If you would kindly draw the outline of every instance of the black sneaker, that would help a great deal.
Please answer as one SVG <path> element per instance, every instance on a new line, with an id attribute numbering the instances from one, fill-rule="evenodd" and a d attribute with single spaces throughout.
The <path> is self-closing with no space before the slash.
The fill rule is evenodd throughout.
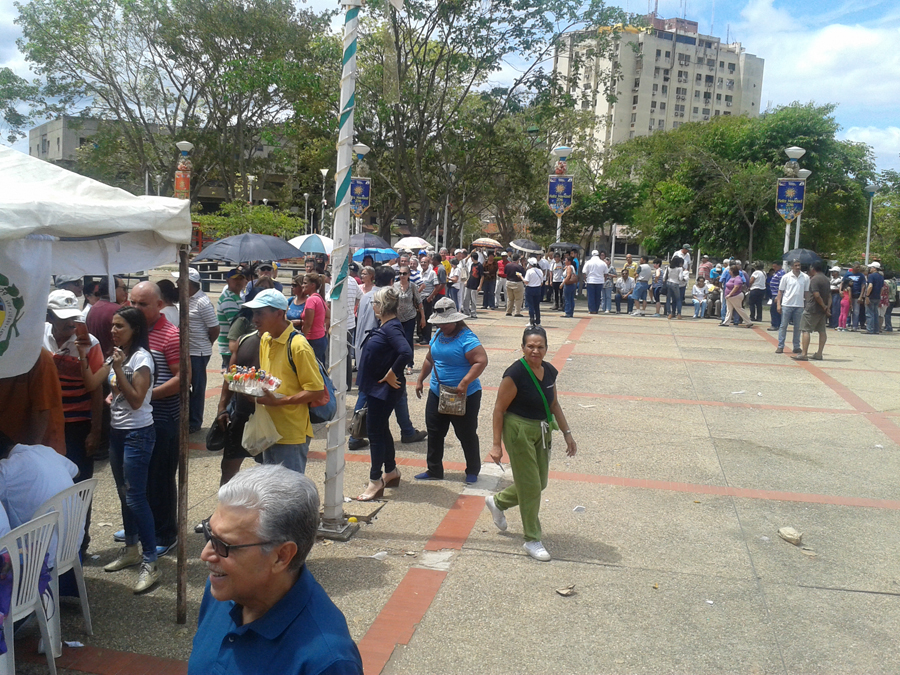
<path id="1" fill-rule="evenodd" d="M 348 443 L 348 449 L 353 451 L 362 449 L 369 446 L 369 441 L 365 439 L 358 439 L 352 438 Z"/>
<path id="2" fill-rule="evenodd" d="M 793 351 L 794 354 L 800 354 L 802 353 L 802 349 L 798 348 L 793 349 Z"/>
<path id="3" fill-rule="evenodd" d="M 419 442 L 423 440 L 427 437 L 427 431 L 423 430 L 416 430 L 412 435 L 406 436 L 401 436 L 401 443 L 414 443 Z"/>

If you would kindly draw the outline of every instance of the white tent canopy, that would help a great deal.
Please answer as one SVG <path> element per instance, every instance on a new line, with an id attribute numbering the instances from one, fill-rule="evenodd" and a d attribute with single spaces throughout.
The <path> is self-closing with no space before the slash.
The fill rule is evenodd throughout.
<path id="1" fill-rule="evenodd" d="M 52 274 L 83 275 L 108 275 L 144 270 L 176 261 L 178 245 L 190 243 L 191 226 L 188 200 L 133 195 L 5 147 L 0 147 L 0 377 L 10 377 L 30 371 L 39 353 Z"/>

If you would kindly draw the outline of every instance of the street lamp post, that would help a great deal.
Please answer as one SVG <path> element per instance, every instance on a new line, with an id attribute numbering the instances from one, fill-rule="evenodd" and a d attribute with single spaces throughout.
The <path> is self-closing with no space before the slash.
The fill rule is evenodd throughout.
<path id="1" fill-rule="evenodd" d="M 869 196 L 869 207 L 865 259 L 867 267 L 869 263 L 870 251 L 871 231 L 873 211 L 874 195 L 877 189 L 876 185 L 871 183 L 866 185 L 864 189 Z"/>
<path id="2" fill-rule="evenodd" d="M 449 202 L 449 193 L 452 188 L 453 175 L 457 168 L 455 164 L 448 164 L 446 167 L 450 180 L 446 195 L 444 217 L 443 242 L 445 246 L 449 249 L 448 239 L 449 235 L 448 228 Z M 435 250 L 436 252 L 440 250 L 437 244 L 437 236 L 436 241 Z"/>
<path id="3" fill-rule="evenodd" d="M 157 189 L 157 196 L 161 196 L 161 191 L 162 175 L 157 173 L 154 177 L 156 183 Z"/>
<path id="4" fill-rule="evenodd" d="M 566 160 L 573 150 L 569 147 L 565 146 L 558 146 L 551 151 L 551 154 L 557 157 L 558 159 L 557 165 L 555 171 L 556 175 L 565 175 L 566 171 Z M 558 244 L 561 240 L 561 226 L 562 212 L 557 212 L 557 222 L 556 241 Z"/>
<path id="5" fill-rule="evenodd" d="M 253 185 L 257 177 L 254 175 L 247 175 L 247 178 L 249 186 L 249 203 L 252 207 L 253 203 Z"/>
<path id="6" fill-rule="evenodd" d="M 324 230 L 325 208 L 327 204 L 326 191 L 326 177 L 329 171 L 326 167 L 320 170 L 323 179 L 322 202 L 321 216 L 320 220 L 319 229 L 319 233 L 324 235 Z"/>
<path id="7" fill-rule="evenodd" d="M 309 209 L 308 203 L 309 201 L 309 193 L 304 193 L 305 203 L 305 209 L 304 213 L 306 221 L 306 234 L 310 234 Z"/>
<path id="8" fill-rule="evenodd" d="M 785 153 L 789 158 L 792 164 L 797 165 L 797 160 L 805 154 L 805 149 L 795 146 L 785 149 Z M 783 253 L 787 253 L 790 249 L 790 238 L 791 222 L 786 219 L 785 224 L 784 248 Z"/>
<path id="9" fill-rule="evenodd" d="M 352 152 L 358 162 L 362 162 L 366 154 L 370 151 L 370 147 L 362 143 L 357 143 L 352 146 Z M 355 233 L 358 234 L 361 232 L 361 217 L 357 216 L 355 219 Z M 359 170 L 356 174 L 359 175 Z"/>
<path id="10" fill-rule="evenodd" d="M 794 248 L 798 250 L 799 246 L 802 212 L 797 214 L 797 224 L 795 233 Z M 800 169 L 798 172 L 799 178 L 804 181 L 804 187 L 806 183 L 806 179 L 810 176 L 812 172 L 806 169 Z M 804 199 L 805 197 L 805 189 L 804 191 Z"/>

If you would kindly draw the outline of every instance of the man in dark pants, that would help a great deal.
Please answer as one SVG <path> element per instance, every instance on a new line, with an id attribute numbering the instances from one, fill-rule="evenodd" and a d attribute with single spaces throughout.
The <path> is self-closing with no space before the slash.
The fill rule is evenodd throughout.
<path id="1" fill-rule="evenodd" d="M 771 332 L 776 332 L 780 329 L 781 321 L 781 314 L 777 311 L 776 304 L 776 299 L 781 279 L 785 274 L 781 261 L 777 261 L 772 264 L 773 273 L 769 280 L 768 289 L 771 300 L 770 311 L 770 317 L 771 325 L 767 330 Z"/>
<path id="2" fill-rule="evenodd" d="M 155 368 L 151 402 L 156 438 L 149 468 L 147 491 L 156 529 L 157 555 L 164 555 L 174 548 L 177 538 L 177 494 L 176 475 L 178 463 L 178 436 L 180 425 L 179 378 L 180 364 L 179 355 L 179 330 L 160 313 L 163 305 L 158 286 L 151 282 L 141 282 L 131 290 L 131 304 L 144 314 L 148 327 L 148 337 Z"/>

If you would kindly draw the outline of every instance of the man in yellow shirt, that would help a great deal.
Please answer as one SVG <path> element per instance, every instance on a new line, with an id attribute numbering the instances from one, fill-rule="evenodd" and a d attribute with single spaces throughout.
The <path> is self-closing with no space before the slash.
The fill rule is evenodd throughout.
<path id="1" fill-rule="evenodd" d="M 629 278 L 636 279 L 639 266 L 638 263 L 634 262 L 631 254 L 626 254 L 626 261 L 621 270 L 628 273 Z"/>
<path id="2" fill-rule="evenodd" d="M 268 289 L 260 292 L 244 306 L 253 310 L 253 324 L 262 335 L 260 343 L 260 367 L 283 382 L 276 391 L 277 397 L 270 391 L 257 399 L 257 405 L 265 405 L 282 439 L 262 453 L 263 464 L 280 464 L 304 474 L 308 452 L 308 446 L 313 434 L 308 405 L 321 396 L 324 385 L 313 350 L 303 335 L 294 331 L 292 324 L 286 319 L 287 299 L 280 290 Z M 293 363 L 288 357 L 289 344 Z"/>

